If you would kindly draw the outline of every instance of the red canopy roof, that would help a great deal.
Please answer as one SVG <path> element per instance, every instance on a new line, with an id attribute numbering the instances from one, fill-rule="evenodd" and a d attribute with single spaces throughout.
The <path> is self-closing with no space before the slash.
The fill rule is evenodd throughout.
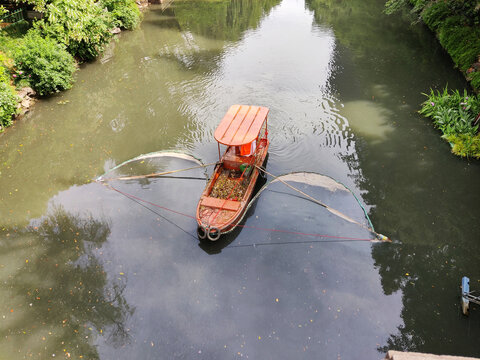
<path id="1" fill-rule="evenodd" d="M 266 120 L 269 109 L 265 107 L 245 105 L 232 105 L 225 115 L 215 131 L 214 136 L 219 143 L 226 145 L 237 146 L 250 143 L 256 139 L 262 127 L 264 121 Z"/>

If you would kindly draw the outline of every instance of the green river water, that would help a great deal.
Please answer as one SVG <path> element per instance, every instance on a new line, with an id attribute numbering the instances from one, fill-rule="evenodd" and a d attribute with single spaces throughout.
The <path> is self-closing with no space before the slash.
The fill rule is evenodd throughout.
<path id="1" fill-rule="evenodd" d="M 203 1 L 175 1 L 168 10 L 151 5 L 139 30 L 121 33 L 98 61 L 81 66 L 74 89 L 37 102 L 33 110 L 0 137 L 0 359 L 236 359 L 380 359 L 388 349 L 480 357 L 480 307 L 473 308 L 469 318 L 461 314 L 459 300 L 461 276 L 470 276 L 472 289 L 480 289 L 479 162 L 456 158 L 429 121 L 416 114 L 425 91 L 446 86 L 462 89 L 467 85 L 429 31 L 406 16 L 387 16 L 382 13 L 384 0 L 237 0 Z M 213 130 L 231 104 L 256 104 L 270 107 L 269 134 L 271 143 L 267 168 L 274 175 L 302 171 L 325 174 L 348 186 L 367 210 L 376 230 L 393 238 L 393 243 L 373 243 L 259 230 L 278 229 L 335 236 L 365 237 L 315 206 L 282 192 L 281 186 L 263 193 L 244 221 L 246 226 L 215 245 L 198 243 L 195 220 L 150 204 L 157 204 L 192 216 L 205 182 L 193 179 L 161 179 L 120 184 L 122 190 L 152 203 L 136 202 L 92 180 L 116 165 L 141 154 L 164 150 L 187 152 L 209 164 L 218 158 Z M 192 166 L 179 160 L 173 167 Z M 192 175 L 205 176 L 201 169 Z"/>

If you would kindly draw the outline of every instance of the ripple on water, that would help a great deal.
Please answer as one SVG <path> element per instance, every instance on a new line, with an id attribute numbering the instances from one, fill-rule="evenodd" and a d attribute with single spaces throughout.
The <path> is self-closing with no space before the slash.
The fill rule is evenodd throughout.
<path id="1" fill-rule="evenodd" d="M 338 101 L 331 94 L 322 94 L 322 98 L 313 98 L 302 101 L 302 109 L 292 114 L 290 106 L 288 111 L 280 109 L 272 109 L 272 116 L 271 127 L 272 143 L 277 142 L 289 149 L 284 151 L 280 150 L 280 154 L 294 157 L 299 156 L 305 156 L 302 153 L 303 149 L 296 143 L 300 143 L 307 138 L 313 138 L 315 145 L 325 148 L 337 149 L 341 151 L 350 151 L 350 145 L 352 138 L 352 134 L 347 119 L 342 115 L 337 107 Z"/>

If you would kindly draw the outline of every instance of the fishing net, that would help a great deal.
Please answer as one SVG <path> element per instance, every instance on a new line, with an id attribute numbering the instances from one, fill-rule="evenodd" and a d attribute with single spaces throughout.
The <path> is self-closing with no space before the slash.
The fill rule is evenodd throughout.
<path id="1" fill-rule="evenodd" d="M 182 178 L 195 177 L 207 178 L 206 166 L 198 159 L 191 155 L 183 153 L 170 151 L 166 152 L 154 152 L 141 155 L 123 162 L 108 169 L 106 173 L 96 179 L 98 181 L 129 180 L 136 180 L 159 177 L 157 174 L 162 174 L 166 172 L 172 172 L 167 174 L 161 175 L 165 178 L 174 177 Z M 183 170 L 178 172 L 175 170 Z M 200 169 L 200 171 L 194 171 Z"/>
<path id="2" fill-rule="evenodd" d="M 275 229 L 277 239 L 287 240 L 286 236 L 280 234 L 286 234 L 291 241 L 292 236 L 300 238 L 305 236 L 327 238 L 372 240 L 376 239 L 373 226 L 363 205 L 350 189 L 339 182 L 327 176 L 316 173 L 306 172 L 296 172 L 279 176 L 269 181 L 258 191 L 250 205 L 255 210 L 247 212 L 245 223 L 245 227 Z"/>
<path id="3" fill-rule="evenodd" d="M 257 185 L 257 189 L 239 226 L 268 230 L 273 232 L 309 236 L 327 235 L 331 237 L 375 239 L 376 235 L 372 224 L 362 203 L 348 187 L 325 175 L 307 172 L 297 172 L 278 176 L 265 172 Z M 139 156 L 115 166 L 97 179 L 135 201 L 151 207 L 161 208 L 183 216 L 194 222 L 197 203 L 204 188 L 209 175 L 213 172 L 213 164 L 204 164 L 193 156 L 182 153 L 170 152 L 157 152 Z"/>

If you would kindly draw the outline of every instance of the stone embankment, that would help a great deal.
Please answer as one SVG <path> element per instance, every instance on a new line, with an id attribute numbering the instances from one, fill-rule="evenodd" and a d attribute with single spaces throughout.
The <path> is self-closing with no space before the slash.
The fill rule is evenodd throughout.
<path id="1" fill-rule="evenodd" d="M 33 105 L 35 103 L 36 99 L 35 97 L 36 93 L 31 87 L 23 87 L 17 94 L 19 98 L 19 102 L 17 106 L 19 110 L 19 112 L 17 116 L 21 116 L 28 112 Z"/>
<path id="2" fill-rule="evenodd" d="M 405 352 L 394 351 L 390 350 L 385 356 L 384 360 L 480 360 L 480 359 L 476 358 L 468 357 L 453 356 L 445 355 L 436 355 L 423 353 Z"/>

